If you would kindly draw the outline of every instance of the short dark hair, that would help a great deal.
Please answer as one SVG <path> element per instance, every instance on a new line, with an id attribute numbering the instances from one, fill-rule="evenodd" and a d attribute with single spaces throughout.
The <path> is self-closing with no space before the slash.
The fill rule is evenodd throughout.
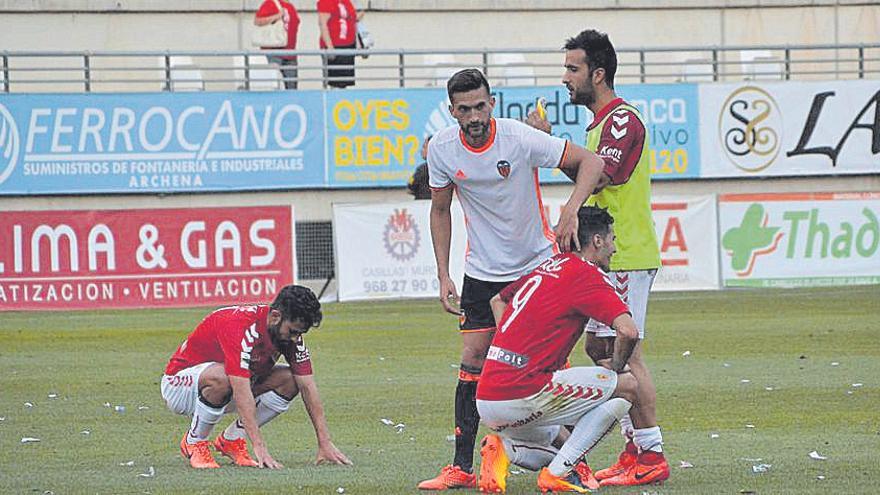
<path id="1" fill-rule="evenodd" d="M 451 104 L 453 94 L 458 93 L 466 92 L 478 89 L 485 86 L 487 93 L 491 94 L 491 90 L 488 82 L 486 78 L 480 70 L 473 68 L 461 70 L 455 73 L 447 82 L 447 92 Z"/>
<path id="2" fill-rule="evenodd" d="M 603 236 L 608 234 L 614 221 L 613 217 L 608 213 L 607 209 L 600 208 L 595 206 L 582 206 L 578 211 L 578 241 L 582 247 L 589 244 L 592 236 L 598 234 Z"/>
<path id="3" fill-rule="evenodd" d="M 426 162 L 417 167 L 410 179 L 407 186 L 410 194 L 413 195 L 415 200 L 431 199 L 431 190 L 429 184 L 428 168 Z"/>
<path id="4" fill-rule="evenodd" d="M 287 285 L 281 289 L 270 307 L 278 311 L 282 314 L 282 320 L 292 321 L 301 320 L 308 328 L 320 326 L 322 319 L 321 305 L 313 291 L 306 287 L 297 285 Z"/>
<path id="5" fill-rule="evenodd" d="M 567 40 L 564 46 L 564 50 L 574 50 L 579 49 L 583 50 L 586 54 L 588 66 L 591 73 L 598 68 L 603 68 L 605 71 L 605 80 L 608 87 L 613 89 L 614 85 L 614 79 L 617 67 L 617 59 L 615 50 L 607 35 L 592 29 L 588 29 L 583 31 L 576 36 Z"/>

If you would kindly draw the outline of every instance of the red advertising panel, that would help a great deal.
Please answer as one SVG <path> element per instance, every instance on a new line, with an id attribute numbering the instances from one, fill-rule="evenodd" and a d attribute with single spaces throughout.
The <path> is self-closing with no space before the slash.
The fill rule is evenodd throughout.
<path id="1" fill-rule="evenodd" d="M 269 301 L 281 287 L 294 281 L 295 251 L 292 206 L 264 206 L 258 207 L 152 209 L 69 211 L 24 211 L 0 213 L 0 311 L 194 306 Z"/>

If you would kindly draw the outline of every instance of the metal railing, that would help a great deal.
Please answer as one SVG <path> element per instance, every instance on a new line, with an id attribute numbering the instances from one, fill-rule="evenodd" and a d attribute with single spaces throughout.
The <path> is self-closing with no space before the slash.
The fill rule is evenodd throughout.
<path id="1" fill-rule="evenodd" d="M 211 91 L 283 89 L 286 83 L 295 82 L 300 89 L 319 89 L 340 78 L 328 77 L 327 53 L 322 51 L 267 51 L 183 51 L 77 52 L 0 51 L 0 92 L 78 92 Z M 748 79 L 776 80 L 845 79 L 880 78 L 880 43 L 868 44 L 636 48 L 618 49 L 618 69 L 616 81 L 623 83 L 720 82 Z M 562 73 L 562 54 L 560 49 L 484 49 L 469 50 L 337 50 L 336 55 L 355 55 L 355 87 L 370 88 L 444 86 L 446 80 L 455 70 L 465 67 L 480 67 L 494 85 L 519 86 L 558 84 Z M 298 73 L 286 78 L 276 65 L 268 62 L 266 56 L 298 56 Z"/>

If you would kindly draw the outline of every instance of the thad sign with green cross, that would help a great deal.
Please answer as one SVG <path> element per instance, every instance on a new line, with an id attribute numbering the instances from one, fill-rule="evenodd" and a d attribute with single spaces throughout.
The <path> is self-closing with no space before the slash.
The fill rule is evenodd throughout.
<path id="1" fill-rule="evenodd" d="M 723 282 L 725 286 L 782 287 L 869 284 L 880 283 L 880 192 L 866 193 L 749 194 L 724 195 L 719 198 L 720 226 L 720 244 Z"/>

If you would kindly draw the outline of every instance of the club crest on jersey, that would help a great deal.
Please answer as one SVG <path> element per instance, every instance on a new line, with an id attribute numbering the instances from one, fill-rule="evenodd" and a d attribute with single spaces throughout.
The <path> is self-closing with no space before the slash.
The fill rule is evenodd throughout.
<path id="1" fill-rule="evenodd" d="M 419 229 L 412 215 L 405 209 L 395 209 L 393 214 L 389 218 L 384 230 L 383 241 L 386 252 L 394 259 L 398 261 L 406 261 L 414 257 L 418 250 L 420 245 L 420 234 Z"/>
<path id="2" fill-rule="evenodd" d="M 498 161 L 496 166 L 499 173 L 503 178 L 507 178 L 510 174 L 511 166 L 509 162 L 505 160 Z"/>

